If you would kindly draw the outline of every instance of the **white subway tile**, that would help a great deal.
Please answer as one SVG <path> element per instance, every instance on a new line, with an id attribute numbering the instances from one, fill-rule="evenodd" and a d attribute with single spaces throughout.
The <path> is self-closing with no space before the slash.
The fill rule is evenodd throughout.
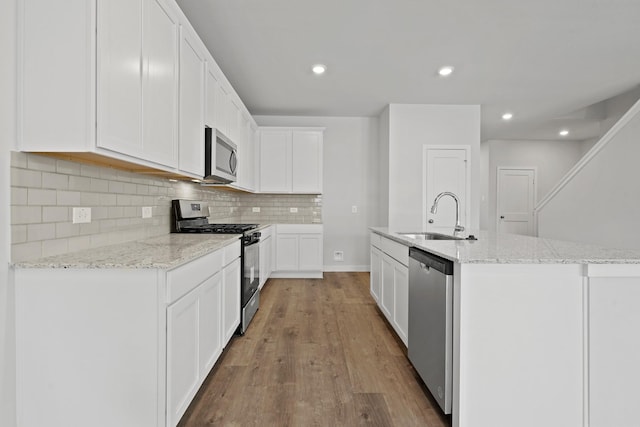
<path id="1" fill-rule="evenodd" d="M 100 176 L 100 168 L 96 166 L 91 165 L 87 165 L 81 164 L 80 167 L 80 174 L 83 176 L 95 178 L 99 178 Z"/>
<path id="2" fill-rule="evenodd" d="M 28 169 L 41 171 L 54 172 L 56 171 L 56 159 L 39 155 L 30 154 L 27 159 L 27 165 Z"/>
<path id="3" fill-rule="evenodd" d="M 69 177 L 68 175 L 46 172 L 42 172 L 42 188 L 49 188 L 65 190 L 68 189 L 68 185 Z"/>
<path id="4" fill-rule="evenodd" d="M 90 223 L 75 224 L 80 226 L 79 231 L 80 235 L 98 234 L 100 232 L 100 228 L 99 221 L 93 221 Z"/>
<path id="5" fill-rule="evenodd" d="M 46 257 L 47 256 L 51 256 L 63 254 L 68 252 L 68 239 L 57 239 L 55 240 L 46 240 L 42 242 L 42 256 Z"/>
<path id="6" fill-rule="evenodd" d="M 49 190 L 39 189 L 28 189 L 28 205 L 36 205 L 47 206 L 56 205 L 57 193 L 55 190 Z"/>
<path id="7" fill-rule="evenodd" d="M 12 225 L 11 228 L 11 242 L 12 244 L 23 243 L 27 241 L 27 226 L 25 225 Z"/>
<path id="8" fill-rule="evenodd" d="M 93 207 L 92 210 L 92 220 L 99 220 L 108 218 L 108 208 L 106 207 L 101 206 L 97 207 Z"/>
<path id="9" fill-rule="evenodd" d="M 47 223 L 43 224 L 31 224 L 27 226 L 27 241 L 36 241 L 54 239 L 56 236 L 56 228 L 55 224 L 51 223 Z"/>
<path id="10" fill-rule="evenodd" d="M 91 191 L 98 192 L 112 192 L 110 186 L 110 182 L 108 181 L 103 179 L 91 178 L 90 189 Z"/>
<path id="11" fill-rule="evenodd" d="M 56 229 L 56 238 L 64 238 L 68 237 L 77 236 L 80 234 L 80 224 L 74 224 L 70 222 L 61 222 L 56 224 L 55 223 Z"/>
<path id="12" fill-rule="evenodd" d="M 124 193 L 124 183 L 119 181 L 108 181 L 108 192 L 111 193 L 120 194 Z"/>
<path id="13" fill-rule="evenodd" d="M 115 206 L 117 202 L 117 195 L 115 194 L 102 194 L 100 200 L 100 204 L 103 206 Z"/>
<path id="14" fill-rule="evenodd" d="M 11 204 L 14 205 L 26 205 L 27 203 L 27 189 L 25 188 L 13 187 L 11 189 Z"/>
<path id="15" fill-rule="evenodd" d="M 101 201 L 101 198 L 102 194 L 98 193 L 94 193 L 82 192 L 80 198 L 80 203 L 84 206 L 90 206 L 92 207 L 100 205 Z M 93 213 L 92 211 L 92 215 L 93 217 Z"/>
<path id="16" fill-rule="evenodd" d="M 42 208 L 39 206 L 12 206 L 11 211 L 12 224 L 27 224 L 38 223 L 42 222 Z"/>
<path id="17" fill-rule="evenodd" d="M 48 207 L 43 207 L 42 212 L 42 222 L 61 222 L 68 221 L 70 217 L 69 214 L 69 207 L 55 206 L 57 207 L 50 207 L 46 206 Z"/>
<path id="18" fill-rule="evenodd" d="M 149 194 L 150 186 L 148 185 L 137 185 L 136 188 L 136 193 L 141 195 L 145 195 Z"/>
<path id="19" fill-rule="evenodd" d="M 118 194 L 117 197 L 117 205 L 120 206 L 126 206 L 131 205 L 131 196 L 124 194 Z"/>
<path id="20" fill-rule="evenodd" d="M 57 160 L 56 165 L 56 172 L 63 174 L 79 176 L 81 173 L 81 165 L 75 162 L 64 160 Z"/>
<path id="21" fill-rule="evenodd" d="M 74 252 L 89 249 L 91 246 L 91 240 L 89 236 L 80 236 L 76 237 L 70 237 L 68 240 L 68 248 L 70 252 Z"/>
<path id="22" fill-rule="evenodd" d="M 57 191 L 57 204 L 61 206 L 74 206 L 78 207 L 81 203 L 81 193 L 74 191 Z"/>
<path id="23" fill-rule="evenodd" d="M 124 215 L 124 208 L 115 206 L 113 207 L 109 207 L 108 210 L 108 217 L 112 219 L 122 218 Z"/>
<path id="24" fill-rule="evenodd" d="M 69 190 L 87 191 L 91 190 L 91 178 L 87 177 L 73 176 L 69 176 L 69 187 L 68 185 Z"/>
<path id="25" fill-rule="evenodd" d="M 137 185 L 132 183 L 124 183 L 124 185 L 123 192 L 127 194 L 136 194 L 137 190 Z"/>
<path id="26" fill-rule="evenodd" d="M 27 168 L 27 158 L 28 154 L 23 152 L 13 151 L 11 151 L 11 167 L 23 168 Z"/>
<path id="27" fill-rule="evenodd" d="M 24 169 L 11 168 L 11 185 L 17 187 L 21 187 L 38 188 L 42 186 L 42 173 L 38 171 L 35 171 Z"/>
<path id="28" fill-rule="evenodd" d="M 13 262 L 27 261 L 43 257 L 42 256 L 42 242 L 38 241 L 39 242 L 30 242 L 26 243 L 14 244 L 11 247 L 11 258 Z"/>

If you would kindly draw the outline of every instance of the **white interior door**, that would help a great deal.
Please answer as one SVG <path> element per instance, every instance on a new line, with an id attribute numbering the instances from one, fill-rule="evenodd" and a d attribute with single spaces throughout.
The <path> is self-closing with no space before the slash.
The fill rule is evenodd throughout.
<path id="1" fill-rule="evenodd" d="M 509 233 L 527 235 L 535 235 L 535 231 L 533 214 L 536 201 L 535 182 L 536 171 L 535 168 L 508 168 L 498 167 L 497 174 L 497 231 L 501 233 Z"/>
<path id="2" fill-rule="evenodd" d="M 457 196 L 460 204 L 459 209 L 460 222 L 462 226 L 468 227 L 467 219 L 470 215 L 469 190 L 469 176 L 468 171 L 469 147 L 465 146 L 447 148 L 426 146 L 425 163 L 425 198 L 423 202 L 423 214 L 426 230 L 451 234 L 454 230 L 456 215 L 456 208 L 454 199 L 446 196 L 439 200 L 436 214 L 432 214 L 430 210 L 437 195 L 445 191 L 453 193 Z"/>

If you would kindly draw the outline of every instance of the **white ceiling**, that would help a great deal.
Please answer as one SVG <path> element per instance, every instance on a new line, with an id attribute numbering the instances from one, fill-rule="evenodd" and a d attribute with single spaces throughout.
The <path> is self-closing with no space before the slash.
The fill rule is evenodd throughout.
<path id="1" fill-rule="evenodd" d="M 578 110 L 631 89 L 640 83 L 640 0 L 177 0 L 179 4 L 252 114 L 265 115 L 376 116 L 389 103 L 454 104 L 480 104 L 482 108 L 482 139 L 516 138 L 535 139 L 559 139 L 556 132 L 567 123 L 572 132 L 568 139 L 591 139 L 597 132 L 596 119 L 573 114 Z M 441 65 L 454 65 L 455 73 L 446 80 L 436 75 Z M 316 63 L 326 64 L 329 70 L 320 78 L 312 74 L 311 66 Z M 512 111 L 515 117 L 509 124 L 500 119 L 504 111 Z"/>

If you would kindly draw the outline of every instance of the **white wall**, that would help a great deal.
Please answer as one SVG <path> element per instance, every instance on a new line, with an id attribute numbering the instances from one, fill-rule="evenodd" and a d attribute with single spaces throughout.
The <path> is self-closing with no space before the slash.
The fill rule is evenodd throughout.
<path id="1" fill-rule="evenodd" d="M 467 145 L 471 147 L 471 187 L 469 192 L 471 196 L 470 217 L 465 227 L 475 229 L 479 228 L 480 174 L 480 107 L 476 105 L 426 105 L 390 104 L 389 112 L 389 227 L 406 229 L 423 228 L 423 189 L 422 178 L 424 145 Z"/>
<path id="2" fill-rule="evenodd" d="M 617 132 L 610 142 L 581 169 L 539 213 L 538 224 L 539 236 L 596 244 L 611 247 L 633 249 L 640 249 L 640 241 L 637 234 L 640 229 L 640 169 L 637 164 L 640 157 L 640 114 L 636 105 L 631 120 Z"/>
<path id="3" fill-rule="evenodd" d="M 8 265 L 10 257 L 10 220 L 9 216 L 10 190 L 10 150 L 15 146 L 16 100 L 16 38 L 16 0 L 2 1 L 0 8 L 0 64 L 0 205 L 6 208 L 0 208 L 0 426 L 15 426 L 15 329 L 12 280 L 9 276 Z"/>
<path id="4" fill-rule="evenodd" d="M 389 222 L 389 135 L 389 106 L 387 106 L 379 116 L 379 129 L 378 136 L 379 140 L 378 157 L 378 181 L 379 204 L 378 208 L 379 212 L 379 221 L 378 226 L 388 226 Z"/>
<path id="5" fill-rule="evenodd" d="M 579 161 L 583 154 L 582 142 L 578 141 L 491 140 L 482 143 L 484 155 L 483 160 L 488 163 L 488 184 L 483 195 L 486 199 L 487 215 L 480 215 L 485 219 L 480 225 L 481 229 L 496 230 L 497 172 L 497 167 L 537 167 L 536 193 L 537 201 L 541 201 L 565 174 Z"/>
<path id="6" fill-rule="evenodd" d="M 255 116 L 256 123 L 265 126 L 325 126 L 323 153 L 323 204 L 322 215 L 324 226 L 324 271 L 368 271 L 370 262 L 369 257 L 369 234 L 368 227 L 378 225 L 378 183 L 377 179 L 378 157 L 378 122 L 377 118 L 357 117 L 303 117 L 281 116 Z M 344 251 L 344 262 L 338 262 L 333 260 L 333 251 Z M 357 206 L 358 213 L 352 214 L 352 206 Z"/>

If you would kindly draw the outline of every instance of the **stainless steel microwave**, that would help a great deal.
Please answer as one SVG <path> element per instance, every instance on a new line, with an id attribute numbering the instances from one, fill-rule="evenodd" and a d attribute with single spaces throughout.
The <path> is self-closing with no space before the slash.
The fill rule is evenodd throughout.
<path id="1" fill-rule="evenodd" d="M 237 177 L 237 146 L 225 136 L 214 129 L 207 127 L 205 129 L 205 170 L 204 183 L 221 184 L 225 184 L 235 182 Z"/>

